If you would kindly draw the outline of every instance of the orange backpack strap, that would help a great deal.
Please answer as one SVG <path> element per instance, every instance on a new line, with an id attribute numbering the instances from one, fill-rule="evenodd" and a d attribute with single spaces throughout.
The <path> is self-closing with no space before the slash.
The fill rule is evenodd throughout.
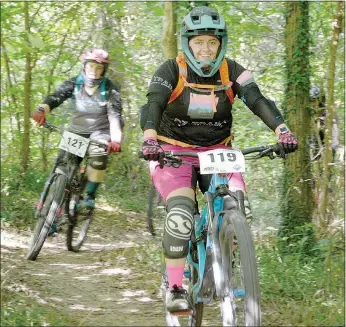
<path id="1" fill-rule="evenodd" d="M 178 65 L 179 69 L 179 77 L 178 82 L 176 88 L 172 91 L 171 96 L 168 102 L 168 104 L 174 101 L 182 92 L 184 88 L 184 80 L 186 80 L 187 72 L 187 65 L 183 53 L 181 53 L 176 57 L 176 61 Z"/>
<path id="2" fill-rule="evenodd" d="M 172 92 L 168 104 L 172 102 L 181 94 L 183 90 L 185 85 L 190 87 L 207 88 L 211 89 L 212 94 L 216 86 L 212 85 L 207 85 L 191 84 L 186 81 L 187 75 L 187 64 L 183 53 L 181 53 L 175 58 L 179 68 L 179 77 L 178 82 L 176 88 Z M 231 87 L 233 83 L 229 79 L 229 73 L 228 64 L 226 59 L 224 59 L 221 64 L 220 68 L 219 68 L 221 80 L 222 85 L 230 87 L 225 91 L 232 105 L 234 102 L 234 95 L 233 91 Z M 214 113 L 217 110 L 213 108 Z"/>
<path id="3" fill-rule="evenodd" d="M 219 69 L 220 72 L 221 82 L 224 85 L 229 85 L 229 87 L 226 91 L 226 93 L 232 105 L 234 102 L 234 94 L 231 86 L 232 86 L 233 83 L 229 80 L 229 69 L 228 64 L 226 58 L 224 58 Z"/>

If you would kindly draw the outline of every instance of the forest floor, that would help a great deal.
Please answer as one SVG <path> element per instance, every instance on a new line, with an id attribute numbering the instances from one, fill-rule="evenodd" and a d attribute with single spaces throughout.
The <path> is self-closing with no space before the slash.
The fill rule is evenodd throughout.
<path id="1" fill-rule="evenodd" d="M 95 219 L 91 225 L 86 242 L 79 253 L 75 253 L 67 251 L 63 232 L 47 239 L 36 261 L 32 262 L 25 259 L 32 232 L 15 229 L 2 223 L 1 232 L 1 287 L 2 319 L 1 326 L 28 326 L 28 321 L 32 321 L 33 325 L 54 326 L 165 326 L 165 317 L 162 303 L 160 265 L 160 236 L 154 238 L 147 232 L 145 219 L 143 215 L 131 212 L 122 212 L 117 208 L 112 208 L 102 203 L 95 212 Z M 219 312 L 215 304 L 206 309 L 203 325 L 210 326 L 220 324 Z M 162 225 L 158 218 L 156 225 Z"/>

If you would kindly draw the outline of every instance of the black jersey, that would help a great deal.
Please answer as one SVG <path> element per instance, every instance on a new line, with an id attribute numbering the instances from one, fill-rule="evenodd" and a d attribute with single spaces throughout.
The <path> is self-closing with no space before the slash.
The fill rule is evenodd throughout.
<path id="1" fill-rule="evenodd" d="M 206 93 L 201 90 L 185 87 L 179 97 L 169 104 L 168 103 L 171 94 L 178 82 L 179 72 L 178 64 L 172 59 L 162 64 L 155 73 L 151 81 L 147 95 L 148 99 L 147 112 L 141 116 L 143 130 L 154 128 L 160 135 L 193 145 L 200 146 L 208 146 L 218 144 L 229 136 L 232 123 L 232 106 L 225 91 L 216 91 L 216 112 L 212 107 L 210 92 Z M 255 114 L 259 115 L 270 128 L 274 129 L 283 122 L 282 116 L 273 103 L 263 97 L 251 75 L 246 69 L 233 60 L 227 59 L 230 80 L 233 84 L 232 86 L 234 94 L 241 98 Z M 222 85 L 219 71 L 211 77 L 200 77 L 188 66 L 187 82 L 191 83 L 215 85 Z M 244 80 L 243 75 L 248 75 Z M 258 108 L 259 103 L 263 104 Z"/>

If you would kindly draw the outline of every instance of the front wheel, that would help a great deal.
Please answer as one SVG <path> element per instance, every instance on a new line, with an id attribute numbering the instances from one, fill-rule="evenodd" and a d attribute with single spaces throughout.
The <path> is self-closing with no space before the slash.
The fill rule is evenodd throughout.
<path id="1" fill-rule="evenodd" d="M 35 261 L 48 235 L 50 229 L 52 225 L 55 221 L 57 217 L 61 214 L 64 198 L 65 188 L 67 180 L 67 176 L 56 174 L 52 178 L 50 185 L 45 191 L 46 195 L 43 195 L 43 202 L 40 202 L 39 207 L 36 211 L 36 216 L 37 220 L 33 236 L 27 254 L 26 259 L 33 261 Z"/>
<path id="2" fill-rule="evenodd" d="M 80 196 L 74 193 L 66 204 L 66 206 L 69 206 L 68 215 L 69 220 L 66 237 L 66 243 L 68 251 L 78 252 L 86 239 L 88 230 L 94 214 L 94 208 L 81 213 L 76 208 L 80 200 Z M 71 207 L 74 206 L 74 208 Z"/>
<path id="3" fill-rule="evenodd" d="M 226 212 L 223 216 L 219 237 L 222 261 L 222 270 L 224 278 L 224 287 L 227 291 L 221 305 L 221 312 L 224 326 L 261 326 L 260 291 L 256 258 L 254 246 L 250 229 L 242 212 L 236 210 L 232 210 Z"/>

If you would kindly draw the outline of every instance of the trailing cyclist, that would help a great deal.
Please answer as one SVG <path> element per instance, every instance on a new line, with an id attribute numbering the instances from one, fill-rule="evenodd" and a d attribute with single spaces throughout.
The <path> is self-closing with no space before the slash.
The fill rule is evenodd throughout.
<path id="1" fill-rule="evenodd" d="M 184 161 L 189 161 L 192 165 L 184 164 L 177 168 L 162 165 L 162 155 L 165 150 L 180 151 L 204 151 L 220 148 L 227 148 L 231 147 L 232 105 L 235 97 L 240 98 L 254 114 L 258 116 L 277 135 L 283 154 L 296 151 L 298 146 L 296 138 L 288 128 L 274 102 L 265 98 L 260 91 L 251 73 L 235 61 L 225 57 L 227 46 L 227 27 L 224 19 L 217 11 L 204 6 L 194 8 L 184 19 L 181 28 L 181 43 L 183 51 L 176 59 L 168 60 L 157 69 L 151 80 L 147 95 L 147 104 L 142 108 L 141 121 L 144 137 L 142 148 L 145 159 L 150 160 L 150 170 L 153 182 L 166 204 L 167 215 L 162 242 L 170 291 L 167 292 L 166 307 L 169 312 L 190 311 L 187 292 L 182 287 L 184 269 L 195 210 L 196 169 L 199 161 L 184 156 Z M 241 173 L 228 174 L 230 191 L 241 190 L 245 192 L 245 184 Z M 203 193 L 209 187 L 200 183 Z"/>
<path id="2" fill-rule="evenodd" d="M 113 83 L 105 76 L 108 66 L 111 61 L 108 52 L 102 49 L 93 48 L 88 50 L 80 57 L 82 64 L 81 74 L 64 81 L 53 93 L 48 95 L 33 113 L 32 118 L 40 125 L 44 124 L 48 113 L 68 99 L 72 99 L 72 114 L 68 130 L 81 136 L 102 142 L 108 145 L 108 151 L 106 151 L 100 146 L 92 145 L 89 150 L 90 160 L 87 168 L 88 178 L 88 182 L 85 188 L 85 193 L 81 205 L 81 209 L 86 210 L 92 210 L 95 206 L 95 199 L 97 190 L 104 177 L 109 153 L 121 151 L 122 130 L 124 125 L 122 115 L 122 103 L 120 94 Z M 58 158 L 63 158 L 64 151 L 60 150 Z M 83 159 L 78 157 L 79 162 Z"/>
<path id="3" fill-rule="evenodd" d="M 310 146 L 313 152 L 312 158 L 313 160 L 321 158 L 321 151 L 320 146 L 324 148 L 325 140 L 325 132 L 326 128 L 325 121 L 327 112 L 326 107 L 326 98 L 324 94 L 322 94 L 321 90 L 318 86 L 314 86 L 310 88 L 310 100 L 313 108 L 315 112 L 314 120 L 317 132 L 315 136 L 312 139 Z M 339 144 L 338 137 L 339 139 L 339 129 L 337 123 L 337 119 L 333 117 L 332 124 L 332 132 L 331 134 L 332 138 L 331 149 L 332 147 L 333 162 L 335 161 L 335 157 L 337 148 Z"/>

